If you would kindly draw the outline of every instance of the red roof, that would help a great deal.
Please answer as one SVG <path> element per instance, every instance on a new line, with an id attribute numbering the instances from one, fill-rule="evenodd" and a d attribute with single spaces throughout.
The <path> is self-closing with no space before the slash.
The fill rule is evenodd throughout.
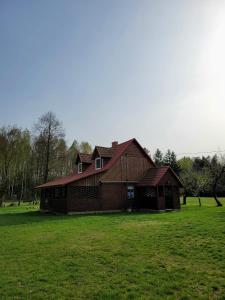
<path id="1" fill-rule="evenodd" d="M 102 169 L 98 170 L 95 169 L 95 165 L 94 161 L 83 173 L 73 173 L 65 177 L 54 180 L 38 186 L 35 188 L 42 188 L 56 186 L 62 186 L 70 183 L 93 175 L 96 174 L 104 172 L 111 168 L 125 151 L 129 145 L 133 142 L 134 142 L 142 149 L 143 153 L 151 162 L 154 165 L 153 161 L 151 159 L 136 140 L 137 139 L 132 139 L 117 145 L 111 159 L 109 161 Z"/>
<path id="2" fill-rule="evenodd" d="M 181 187 L 182 185 L 179 179 L 170 166 L 162 166 L 164 167 L 160 167 L 150 168 L 145 175 L 139 182 L 137 185 L 138 186 L 157 186 L 160 182 L 161 180 L 168 171 L 170 171 L 174 177 L 175 177 Z"/>

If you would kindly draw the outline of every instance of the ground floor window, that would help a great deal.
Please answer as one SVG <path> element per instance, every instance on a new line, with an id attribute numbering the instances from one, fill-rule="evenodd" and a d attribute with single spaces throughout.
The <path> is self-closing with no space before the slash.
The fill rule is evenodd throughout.
<path id="1" fill-rule="evenodd" d="M 128 199 L 134 199 L 135 195 L 134 190 L 134 186 L 127 186 L 127 195 Z"/>

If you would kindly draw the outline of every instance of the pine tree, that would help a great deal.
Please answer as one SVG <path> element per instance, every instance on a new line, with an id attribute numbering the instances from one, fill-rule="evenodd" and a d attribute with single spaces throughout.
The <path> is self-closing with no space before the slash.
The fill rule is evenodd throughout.
<path id="1" fill-rule="evenodd" d="M 162 152 L 158 149 L 157 149 L 153 157 L 154 161 L 156 165 L 157 167 L 158 165 L 158 167 L 163 165 L 163 156 Z"/>
<path id="2" fill-rule="evenodd" d="M 163 165 L 168 166 L 172 165 L 171 164 L 171 150 L 168 149 L 166 153 L 163 158 Z"/>
<path id="3" fill-rule="evenodd" d="M 180 171 L 179 164 L 178 166 L 176 155 L 174 151 L 172 151 L 170 157 L 170 165 L 174 172 L 178 175 Z"/>

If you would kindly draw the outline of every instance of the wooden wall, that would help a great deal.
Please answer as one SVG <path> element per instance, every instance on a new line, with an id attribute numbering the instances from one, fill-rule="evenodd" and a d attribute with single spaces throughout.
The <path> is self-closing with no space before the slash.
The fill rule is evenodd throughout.
<path id="1" fill-rule="evenodd" d="M 98 186 L 80 186 L 70 185 L 68 188 L 68 202 L 67 207 L 68 211 L 75 211 L 79 212 L 88 211 L 102 211 L 119 210 L 123 210 L 128 208 L 130 204 L 127 198 L 127 192 L 126 185 L 121 183 L 117 183 L 109 184 L 101 184 Z M 90 189 L 88 192 L 88 188 Z M 97 190 L 97 192 L 93 192 Z"/>
<path id="2" fill-rule="evenodd" d="M 100 174 L 96 174 L 80 180 L 74 182 L 69 184 L 69 186 L 95 186 L 99 185 L 99 181 L 101 176 L 102 176 L 102 173 L 98 173 Z"/>
<path id="3" fill-rule="evenodd" d="M 139 181 L 150 167 L 153 167 L 153 165 L 143 154 L 143 153 L 136 144 L 132 143 L 125 152 L 110 170 L 107 171 L 101 178 L 102 182 L 119 181 Z"/>
<path id="4" fill-rule="evenodd" d="M 163 177 L 161 181 L 160 180 L 159 185 L 166 185 L 166 184 L 170 185 L 174 185 L 174 186 L 178 185 L 178 182 L 175 177 L 171 172 L 172 171 L 168 171 Z"/>
<path id="5" fill-rule="evenodd" d="M 101 186 L 102 206 L 104 210 L 124 210 L 128 208 L 129 208 L 130 204 L 128 199 L 127 198 L 127 188 L 125 184 L 121 183 L 106 183 L 101 185 Z"/>
<path id="6" fill-rule="evenodd" d="M 92 211 L 100 211 L 101 209 L 101 199 L 100 190 L 99 186 L 92 186 L 70 185 L 69 187 L 68 185 L 67 200 L 67 208 L 68 212 L 72 212 L 75 211 L 79 212 Z"/>

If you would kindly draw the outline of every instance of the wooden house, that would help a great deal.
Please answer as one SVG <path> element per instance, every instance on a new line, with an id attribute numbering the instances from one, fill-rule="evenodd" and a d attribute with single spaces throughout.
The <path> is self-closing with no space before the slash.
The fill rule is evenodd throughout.
<path id="1" fill-rule="evenodd" d="M 182 186 L 179 179 L 170 167 L 156 167 L 153 161 L 140 145 L 135 138 L 123 143 L 113 142 L 111 147 L 106 147 L 96 146 L 92 154 L 86 154 L 78 153 L 76 161 L 76 170 L 68 176 L 48 182 L 37 187 L 41 190 L 41 196 L 40 209 L 44 211 L 48 211 L 65 213 L 80 212 L 123 211 L 128 209 L 141 210 L 145 209 L 159 211 L 169 209 L 180 209 L 180 203 L 179 199 L 180 195 L 179 190 Z"/>

